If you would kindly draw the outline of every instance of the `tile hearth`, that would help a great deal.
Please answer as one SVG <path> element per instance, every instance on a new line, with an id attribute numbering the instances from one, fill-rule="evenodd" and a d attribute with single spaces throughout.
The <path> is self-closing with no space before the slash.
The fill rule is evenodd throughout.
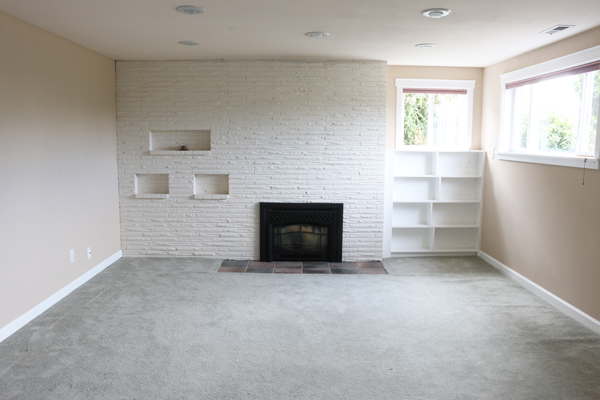
<path id="1" fill-rule="evenodd" d="M 387 274 L 380 261 L 364 262 L 309 262 L 305 261 L 289 262 L 265 262 L 242 260 L 224 260 L 218 272 L 229 273 L 271 273 L 294 274 Z"/>

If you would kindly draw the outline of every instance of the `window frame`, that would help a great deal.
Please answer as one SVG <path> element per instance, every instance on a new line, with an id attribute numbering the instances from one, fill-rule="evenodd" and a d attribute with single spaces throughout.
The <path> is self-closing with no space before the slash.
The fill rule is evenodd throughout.
<path id="1" fill-rule="evenodd" d="M 472 140 L 473 114 L 473 94 L 475 87 L 476 80 L 457 80 L 435 79 L 406 79 L 398 78 L 395 80 L 396 92 L 396 150 L 413 150 L 436 149 L 468 150 L 471 146 Z M 469 146 L 465 148 L 455 148 L 427 146 L 408 145 L 404 145 L 404 89 L 447 89 L 466 90 L 468 114 L 467 117 L 467 142 Z"/>
<path id="2" fill-rule="evenodd" d="M 597 126 L 595 151 L 593 156 L 581 156 L 570 154 L 556 154 L 548 152 L 528 153 L 511 150 L 511 141 L 513 137 L 513 132 L 507 132 L 509 128 L 505 126 L 507 115 L 510 111 L 512 117 L 512 110 L 507 110 L 508 99 L 506 85 L 512 83 L 533 78 L 571 68 L 595 62 L 600 60 L 600 45 L 585 50 L 521 69 L 500 75 L 501 93 L 501 106 L 498 143 L 499 148 L 498 155 L 499 160 L 524 162 L 580 168 L 599 169 L 600 147 L 600 114 Z"/>

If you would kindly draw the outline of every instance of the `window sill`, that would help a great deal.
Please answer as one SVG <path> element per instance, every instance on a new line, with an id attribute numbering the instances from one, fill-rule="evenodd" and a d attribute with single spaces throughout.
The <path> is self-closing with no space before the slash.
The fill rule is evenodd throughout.
<path id="1" fill-rule="evenodd" d="M 399 151 L 414 152 L 427 152 L 450 153 L 457 153 L 480 152 L 485 152 L 485 150 L 478 150 L 470 149 L 467 147 L 437 147 L 429 146 L 407 145 L 403 145 L 393 150 Z"/>
<path id="2" fill-rule="evenodd" d="M 571 167 L 580 168 L 584 168 L 584 163 L 585 157 L 569 156 L 558 156 L 560 155 L 553 156 L 549 155 L 529 154 L 505 152 L 498 152 L 498 158 L 502 160 L 533 163 Z M 585 169 L 599 169 L 599 163 L 597 159 L 591 158 L 587 158 L 587 162 L 585 162 Z"/>

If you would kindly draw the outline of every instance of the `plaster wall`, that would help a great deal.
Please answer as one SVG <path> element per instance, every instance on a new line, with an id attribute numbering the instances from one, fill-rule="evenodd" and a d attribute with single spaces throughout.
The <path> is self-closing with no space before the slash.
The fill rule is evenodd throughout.
<path id="1" fill-rule="evenodd" d="M 0 12 L 0 158 L 0 184 L 2 196 L 0 216 L 0 329 L 27 312 L 120 250 L 116 153 L 115 80 L 114 61 L 4 13 Z M 75 249 L 75 262 L 70 264 L 69 249 Z M 87 259 L 86 250 L 92 247 L 92 259 Z"/>
<path id="2" fill-rule="evenodd" d="M 585 185 L 582 185 L 583 169 L 507 161 L 487 158 L 481 250 L 596 319 L 600 319 L 600 171 L 587 169 L 585 176 Z M 488 67 L 484 71 L 482 127 L 481 145 L 483 149 L 498 148 L 499 125 L 501 108 L 500 102 L 501 96 L 500 75 L 509 72 L 600 45 L 600 28 L 596 28 L 556 43 Z"/>

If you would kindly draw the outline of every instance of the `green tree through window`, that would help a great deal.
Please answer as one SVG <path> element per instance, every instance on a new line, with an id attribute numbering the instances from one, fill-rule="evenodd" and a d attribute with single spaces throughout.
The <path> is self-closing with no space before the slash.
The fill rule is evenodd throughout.
<path id="1" fill-rule="evenodd" d="M 404 145 L 426 145 L 426 137 L 428 122 L 428 116 L 429 98 L 428 94 L 415 93 L 411 94 L 405 94 L 404 121 Z"/>

